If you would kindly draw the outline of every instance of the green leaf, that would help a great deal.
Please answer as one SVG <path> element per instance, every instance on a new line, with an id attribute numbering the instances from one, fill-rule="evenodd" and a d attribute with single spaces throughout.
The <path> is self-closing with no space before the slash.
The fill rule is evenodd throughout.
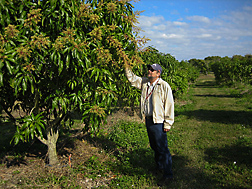
<path id="1" fill-rule="evenodd" d="M 12 68 L 9 62 L 9 61 L 6 60 L 5 63 L 8 70 L 11 75 L 12 73 Z"/>
<path id="2" fill-rule="evenodd" d="M 96 83 L 99 77 L 100 72 L 97 68 L 97 73 L 95 79 L 95 81 Z"/>
<path id="3" fill-rule="evenodd" d="M 0 86 L 3 86 L 3 74 L 4 73 L 0 72 Z"/>
<path id="4" fill-rule="evenodd" d="M 93 69 L 91 73 L 90 78 L 92 78 L 95 73 L 96 73 L 97 69 L 98 68 L 92 67 L 94 68 L 90 68 Z"/>
<path id="5" fill-rule="evenodd" d="M 27 89 L 27 76 L 23 78 L 22 84 L 23 88 L 23 92 L 25 92 Z"/>
<path id="6" fill-rule="evenodd" d="M 56 108 L 57 110 L 58 106 L 58 97 L 55 97 L 52 102 L 52 111 Z"/>
<path id="7" fill-rule="evenodd" d="M 70 58 L 69 54 L 67 54 L 66 59 L 66 68 L 69 68 L 70 62 Z"/>
<path id="8" fill-rule="evenodd" d="M 14 144 L 17 145 L 19 143 L 20 137 L 21 136 L 15 136 L 14 140 Z"/>
<path id="9" fill-rule="evenodd" d="M 33 80 L 30 76 L 27 76 L 28 79 L 30 83 L 31 87 L 31 93 L 33 94 L 34 93 L 34 89 Z"/>
<path id="10" fill-rule="evenodd" d="M 63 54 L 65 54 L 69 49 L 69 47 L 68 47 L 64 49 L 62 53 Z"/>
<path id="11" fill-rule="evenodd" d="M 43 134 L 41 128 L 42 127 L 37 126 L 37 129 L 39 133 L 39 135 L 43 140 Z"/>
<path id="12" fill-rule="evenodd" d="M 60 75 L 63 69 L 64 64 L 63 66 L 63 60 L 62 62 L 61 57 L 59 53 L 58 54 L 58 63 L 59 69 L 58 67 L 59 75 Z"/>
<path id="13" fill-rule="evenodd" d="M 15 90 L 15 94 L 16 96 L 19 90 L 20 90 L 20 86 L 19 86 L 23 79 L 23 76 L 21 76 L 14 81 Z"/>
<path id="14" fill-rule="evenodd" d="M 55 52 L 57 51 L 53 51 L 50 57 L 52 62 L 56 61 L 55 60 Z"/>

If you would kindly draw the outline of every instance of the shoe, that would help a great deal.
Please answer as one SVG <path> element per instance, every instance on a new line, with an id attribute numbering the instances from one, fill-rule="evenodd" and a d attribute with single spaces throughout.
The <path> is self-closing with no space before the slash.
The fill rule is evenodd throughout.
<path id="1" fill-rule="evenodd" d="M 173 178 L 165 177 L 164 177 L 156 184 L 161 187 L 164 186 L 165 186 L 169 184 L 173 181 Z"/>

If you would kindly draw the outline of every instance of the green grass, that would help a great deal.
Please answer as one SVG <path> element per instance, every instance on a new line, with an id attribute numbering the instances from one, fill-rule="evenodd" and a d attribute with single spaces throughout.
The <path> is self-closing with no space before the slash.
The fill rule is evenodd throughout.
<path id="1" fill-rule="evenodd" d="M 173 157 L 173 168 L 175 181 L 168 186 L 171 188 L 252 188 L 252 120 L 252 86 L 247 86 L 240 84 L 230 87 L 216 87 L 213 75 L 208 75 L 200 77 L 195 86 L 190 89 L 186 100 L 180 101 L 176 101 L 175 106 L 176 115 L 174 126 L 168 134 L 168 142 L 171 153 Z M 153 153 L 149 146 L 146 130 L 144 123 L 125 121 L 123 120 L 101 131 L 97 137 L 88 140 L 90 143 L 95 142 L 99 148 L 99 152 L 93 155 L 86 161 L 72 168 L 65 174 L 47 173 L 38 177 L 36 181 L 26 180 L 26 183 L 36 183 L 35 185 L 47 187 L 54 186 L 72 188 L 80 188 L 78 175 L 93 181 L 100 181 L 99 188 L 157 188 L 157 182 L 162 175 L 158 175 L 148 172 L 150 168 L 154 167 L 154 162 Z M 105 181 L 101 182 L 103 178 L 112 178 Z M 16 170 L 13 174 L 20 174 Z"/>
<path id="2" fill-rule="evenodd" d="M 242 95 L 242 91 L 246 91 L 248 86 L 228 88 L 216 86 L 212 75 L 207 76 L 203 76 L 199 79 L 197 84 L 190 92 L 189 103 L 182 106 L 176 106 L 176 118 L 174 127 L 168 135 L 169 146 L 173 157 L 173 168 L 176 181 L 170 185 L 170 188 L 252 188 L 252 140 L 251 129 L 252 125 L 251 94 L 247 93 Z M 124 158 L 128 157 L 132 162 L 128 165 L 129 167 L 144 168 L 139 176 L 144 175 L 142 188 L 155 186 L 156 178 L 152 175 L 147 173 L 147 167 L 153 166 L 153 155 L 149 148 L 142 146 L 139 159 L 134 157 L 134 152 L 138 149 L 133 149 L 131 153 L 123 154 Z M 131 138 L 129 140 L 129 133 L 124 134 L 119 131 L 120 141 L 133 143 L 138 141 Z M 122 172 L 126 177 L 134 179 L 134 177 L 137 173 L 130 174 L 126 172 Z M 144 154 L 148 154 L 147 162 L 145 158 L 141 158 Z M 132 135 L 138 134 L 130 131 Z M 142 137 L 148 137 L 145 135 L 141 134 Z M 128 123 L 130 129 L 132 124 Z M 133 162 L 138 159 L 140 162 Z M 121 140 L 125 137 L 125 140 Z"/>
<path id="3" fill-rule="evenodd" d="M 173 156 L 173 166 L 175 181 L 168 188 L 252 188 L 252 140 L 251 129 L 252 125 L 251 96 L 251 86 L 245 86 L 241 85 L 230 87 L 220 87 L 216 86 L 212 75 L 201 76 L 194 88 L 190 89 L 189 95 L 187 101 L 190 103 L 176 104 L 176 118 L 174 127 L 168 134 L 168 141 L 171 152 Z M 115 180 L 109 185 L 113 188 L 124 188 L 133 186 L 136 188 L 152 188 L 156 185 L 156 181 L 160 175 L 153 175 L 148 172 L 148 168 L 153 166 L 153 154 L 149 147 L 146 133 L 144 125 L 139 125 L 135 123 L 123 122 L 112 128 L 111 132 L 108 136 L 108 139 L 112 139 L 120 150 L 116 157 L 118 160 L 119 174 L 121 179 Z"/>
<path id="4" fill-rule="evenodd" d="M 252 119 L 252 111 L 245 105 L 252 96 L 247 94 L 243 96 L 238 93 L 241 89 L 235 88 L 220 88 L 214 85 L 214 78 L 210 76 L 200 77 L 197 85 L 192 90 L 194 107 L 190 106 L 188 109 L 184 108 L 183 111 L 180 111 L 176 121 L 175 126 L 171 134 L 180 135 L 176 141 L 170 144 L 171 151 L 175 153 L 174 162 L 174 168 L 177 181 L 185 184 L 179 185 L 175 184 L 173 188 L 251 188 L 252 184 L 252 165 L 251 161 L 252 157 L 252 139 L 251 135 Z M 177 166 L 176 156 L 180 156 L 187 160 L 183 166 Z M 187 174 L 189 179 L 184 179 Z"/>

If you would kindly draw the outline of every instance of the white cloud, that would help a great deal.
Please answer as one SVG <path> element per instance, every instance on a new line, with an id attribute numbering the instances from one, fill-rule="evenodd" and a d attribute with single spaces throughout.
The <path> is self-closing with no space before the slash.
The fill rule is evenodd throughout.
<path id="1" fill-rule="evenodd" d="M 141 17 L 137 20 L 140 22 L 140 27 L 151 27 L 156 24 L 159 23 L 164 20 L 164 17 L 162 16 L 150 16 L 152 17 L 144 16 L 139 16 Z"/>
<path id="2" fill-rule="evenodd" d="M 185 22 L 174 21 L 173 24 L 177 26 L 186 26 L 188 24 Z"/>
<path id="3" fill-rule="evenodd" d="M 174 39 L 183 38 L 183 36 L 182 35 L 174 34 L 167 34 L 163 33 L 162 36 L 164 39 Z"/>
<path id="4" fill-rule="evenodd" d="M 246 11 L 252 11 L 252 6 L 244 6 L 244 8 L 242 8 Z"/>
<path id="5" fill-rule="evenodd" d="M 183 21 L 173 21 L 165 20 L 163 16 L 140 16 L 140 26 L 146 33 L 141 33 L 152 40 L 147 45 L 155 48 L 164 53 L 169 53 L 179 60 L 188 60 L 192 58 L 204 58 L 208 56 L 232 56 L 236 54 L 246 55 L 247 54 L 252 54 L 252 7 L 247 6 L 240 11 L 227 12 L 224 14 L 217 17 L 211 18 L 204 16 L 195 15 L 181 19 Z"/>
<path id="6" fill-rule="evenodd" d="M 212 37 L 212 34 L 209 34 L 205 33 L 207 34 L 202 34 L 197 37 L 201 38 L 208 38 Z"/>
<path id="7" fill-rule="evenodd" d="M 199 16 L 195 15 L 197 16 L 190 16 L 186 17 L 188 20 L 197 22 L 201 22 L 209 24 L 211 22 L 210 19 L 204 16 Z"/>
<path id="8" fill-rule="evenodd" d="M 159 25 L 153 26 L 153 29 L 156 30 L 166 30 L 166 25 L 165 24 L 161 24 Z"/>

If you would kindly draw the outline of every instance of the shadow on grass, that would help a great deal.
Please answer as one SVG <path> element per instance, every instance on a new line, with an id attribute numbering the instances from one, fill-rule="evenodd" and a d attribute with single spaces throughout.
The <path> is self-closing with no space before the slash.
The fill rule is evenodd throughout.
<path id="1" fill-rule="evenodd" d="M 213 163 L 224 164 L 227 166 L 234 163 L 235 162 L 240 165 L 242 164 L 250 169 L 252 168 L 252 160 L 251 162 L 252 156 L 252 148 L 251 146 L 247 146 L 240 144 L 233 144 L 235 145 L 226 146 L 223 148 L 214 148 L 216 147 L 206 149 L 205 152 L 206 155 L 204 159 L 210 163 Z"/>
<path id="2" fill-rule="evenodd" d="M 195 85 L 195 87 L 200 88 L 216 88 L 219 86 L 216 86 L 216 81 L 214 80 L 210 80 L 212 81 L 207 81 L 199 82 L 199 83 Z"/>
<path id="3" fill-rule="evenodd" d="M 85 137 L 85 141 L 86 140 L 98 147 L 102 147 L 109 154 L 113 154 L 121 162 L 116 164 L 115 163 L 110 165 L 110 168 L 121 175 L 134 176 L 138 177 L 140 179 L 141 177 L 150 178 L 154 178 L 154 186 L 162 177 L 162 173 L 156 173 L 152 171 L 155 167 L 154 154 L 151 148 L 141 148 L 133 150 L 126 151 L 117 148 L 115 143 L 107 139 Z M 214 180 L 213 180 L 211 175 L 207 175 L 201 168 L 193 167 L 188 166 L 190 161 L 188 157 L 183 156 L 179 155 L 173 155 L 172 159 L 173 161 L 173 171 L 175 180 L 169 186 L 169 188 L 214 188 L 219 184 Z M 109 151 L 107 150 L 109 145 Z"/>
<path id="4" fill-rule="evenodd" d="M 47 147 L 41 143 L 41 142 L 36 139 L 35 139 L 29 143 L 25 143 L 21 142 L 20 143 L 16 145 L 10 144 L 10 140 L 8 139 L 4 140 L 2 140 L 1 143 L 2 148 L 1 149 L 0 158 L 1 164 L 6 164 L 6 165 L 8 168 L 12 166 L 20 166 L 21 164 L 26 165 L 27 165 L 27 162 L 25 157 L 37 157 L 43 159 L 45 159 L 45 155 L 47 150 Z"/>
<path id="5" fill-rule="evenodd" d="M 5 122 L 7 123 L 1 123 L 1 127 L 0 134 L 1 138 L 0 139 L 0 160 L 2 164 L 6 164 L 8 168 L 12 166 L 19 166 L 22 164 L 26 165 L 27 163 L 25 159 L 25 156 L 31 156 L 31 153 L 32 154 L 38 157 L 41 157 L 41 151 L 43 151 L 43 147 L 42 149 L 39 141 L 33 140 L 29 143 L 18 142 L 20 143 L 16 145 L 14 145 L 11 141 L 16 131 L 16 128 L 14 124 L 10 122 Z"/>
<path id="6" fill-rule="evenodd" d="M 225 95 L 212 95 L 208 94 L 206 95 L 195 95 L 193 96 L 200 97 L 210 97 L 225 98 L 240 98 L 243 96 L 239 94 L 235 95 L 236 94 Z"/>
<path id="7" fill-rule="evenodd" d="M 200 110 L 189 111 L 185 111 L 180 113 L 181 115 L 185 115 L 189 117 L 189 118 L 193 117 L 199 120 L 215 122 L 219 123 L 230 124 L 243 124 L 247 126 L 252 127 L 252 111 L 235 111 L 215 110 L 210 110 L 198 109 Z"/>
<path id="8" fill-rule="evenodd" d="M 46 163 L 48 162 L 47 157 L 47 146 L 39 141 L 37 138 L 31 139 L 30 138 L 30 142 L 26 142 L 26 143 L 21 141 L 16 145 L 13 144 L 15 143 L 10 143 L 16 131 L 14 124 L 13 125 L 10 121 L 9 123 L 1 123 L 0 137 L 0 163 L 5 165 L 9 168 L 13 166 L 20 166 L 21 164 L 26 165 L 28 164 L 26 158 L 24 157 L 35 157 L 43 159 Z M 57 151 L 58 155 L 63 155 L 67 154 L 67 152 L 63 147 L 75 148 L 74 147 L 74 142 L 71 137 L 64 133 L 61 133 L 57 143 Z"/>
<path id="9" fill-rule="evenodd" d="M 213 147 L 205 150 L 205 155 L 206 155 L 204 159 L 209 163 L 209 165 L 214 173 L 215 180 L 219 182 L 221 186 L 226 186 L 224 188 L 251 188 L 252 180 L 251 182 L 252 156 L 252 150 L 251 141 L 246 144 L 246 140 L 242 142 L 238 140 L 237 143 L 232 145 L 221 148 Z M 225 175 L 229 178 L 229 182 L 222 176 Z"/>

